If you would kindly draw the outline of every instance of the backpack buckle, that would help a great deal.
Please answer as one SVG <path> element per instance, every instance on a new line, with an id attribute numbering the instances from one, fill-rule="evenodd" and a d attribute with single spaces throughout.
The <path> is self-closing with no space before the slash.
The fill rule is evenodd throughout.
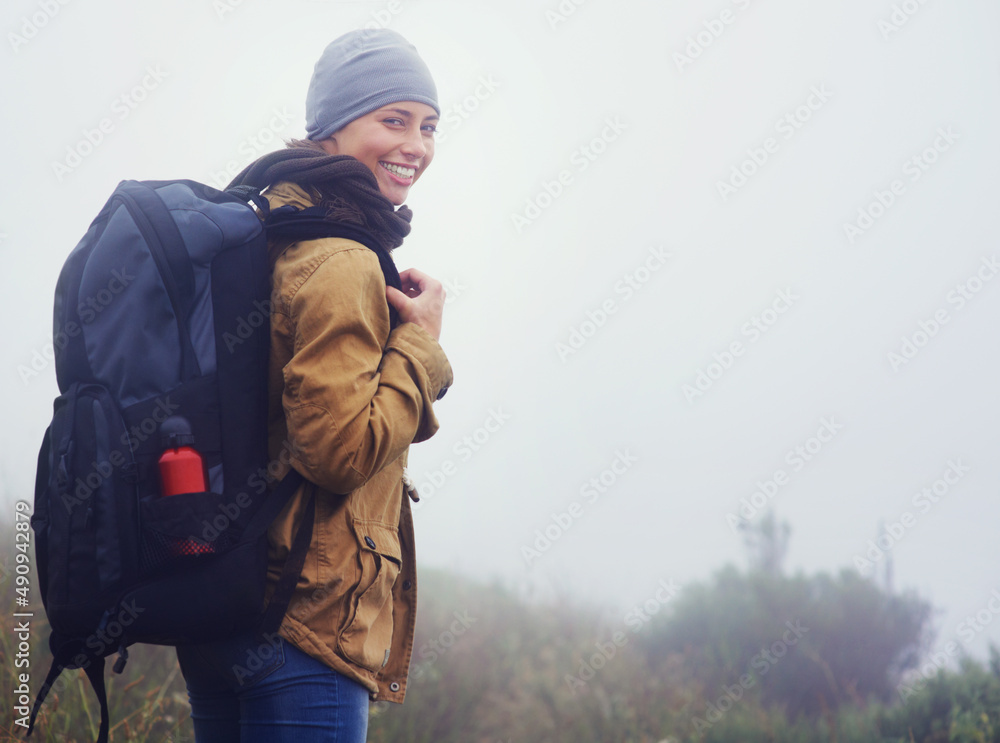
<path id="1" fill-rule="evenodd" d="M 113 673 L 120 674 L 123 672 L 128 660 L 128 652 L 125 645 L 121 645 L 118 650 L 118 657 L 113 666 Z"/>

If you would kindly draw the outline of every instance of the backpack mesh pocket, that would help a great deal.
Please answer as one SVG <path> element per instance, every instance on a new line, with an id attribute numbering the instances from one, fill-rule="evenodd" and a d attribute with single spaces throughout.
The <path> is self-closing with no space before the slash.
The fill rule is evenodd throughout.
<path id="1" fill-rule="evenodd" d="M 166 496 L 154 495 L 143 498 L 140 504 L 141 532 L 141 569 L 145 572 L 157 570 L 172 563 L 181 563 L 226 551 L 239 540 L 240 529 L 229 515 L 240 512 L 236 503 L 227 503 L 222 495 L 210 492 Z"/>

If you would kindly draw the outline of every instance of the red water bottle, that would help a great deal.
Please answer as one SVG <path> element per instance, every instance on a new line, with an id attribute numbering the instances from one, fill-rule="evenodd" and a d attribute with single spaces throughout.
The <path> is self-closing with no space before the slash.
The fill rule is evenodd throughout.
<path id="1" fill-rule="evenodd" d="M 205 466 L 202 456 L 193 446 L 195 442 L 189 421 L 181 416 L 172 416 L 164 421 L 160 426 L 161 442 L 164 450 L 158 461 L 162 497 L 190 493 L 202 493 L 208 490 Z M 205 554 L 215 552 L 211 544 L 191 539 L 175 541 L 171 546 L 171 553 L 181 555 Z"/>

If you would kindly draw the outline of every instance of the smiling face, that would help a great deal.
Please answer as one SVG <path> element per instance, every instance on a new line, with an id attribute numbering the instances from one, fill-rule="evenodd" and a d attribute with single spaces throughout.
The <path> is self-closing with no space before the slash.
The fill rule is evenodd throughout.
<path id="1" fill-rule="evenodd" d="M 403 204 L 410 188 L 432 161 L 434 153 L 434 134 L 439 117 L 431 106 L 417 102 L 399 102 L 386 105 L 349 123 L 327 139 L 320 142 L 324 150 L 331 155 L 351 155 L 369 167 L 375 176 L 381 193 L 396 206 Z"/>

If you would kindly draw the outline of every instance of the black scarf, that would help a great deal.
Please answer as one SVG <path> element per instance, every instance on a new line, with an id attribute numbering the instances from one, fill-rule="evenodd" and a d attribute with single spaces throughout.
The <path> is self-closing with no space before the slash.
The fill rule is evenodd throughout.
<path id="1" fill-rule="evenodd" d="M 248 185 L 262 189 L 284 180 L 317 188 L 324 200 L 323 205 L 333 220 L 363 225 L 375 236 L 387 251 L 399 247 L 410 230 L 411 210 L 405 206 L 395 209 L 391 202 L 380 193 L 375 177 L 368 167 L 353 157 L 344 155 L 332 156 L 317 148 L 293 142 L 288 148 L 267 154 L 252 163 L 236 176 L 229 186 Z"/>
<path id="2" fill-rule="evenodd" d="M 283 180 L 315 188 L 323 198 L 319 206 L 325 220 L 335 222 L 341 229 L 341 233 L 367 245 L 377 254 L 387 284 L 401 290 L 401 280 L 391 256 L 392 249 L 399 247 L 410 230 L 411 210 L 406 206 L 396 208 L 379 190 L 375 176 L 368 167 L 353 157 L 344 155 L 330 155 L 311 143 L 293 141 L 286 149 L 267 154 L 250 164 L 234 178 L 227 188 L 246 186 L 262 190 Z M 390 305 L 392 320 L 396 324 L 396 313 Z"/>

